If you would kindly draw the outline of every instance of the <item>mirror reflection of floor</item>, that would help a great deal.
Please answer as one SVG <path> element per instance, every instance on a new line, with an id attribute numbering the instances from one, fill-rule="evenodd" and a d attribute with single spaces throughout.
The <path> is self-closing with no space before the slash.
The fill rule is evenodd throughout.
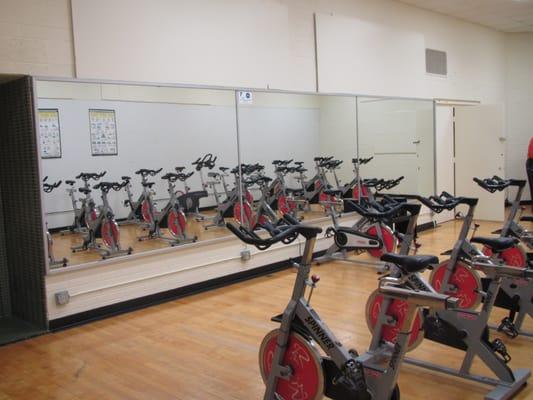
<path id="1" fill-rule="evenodd" d="M 101 256 L 96 250 L 92 250 L 73 253 L 70 248 L 81 244 L 83 240 L 83 236 L 77 233 L 71 234 L 52 233 L 54 243 L 53 248 L 55 258 L 59 260 L 65 257 L 68 259 L 68 266 L 78 265 L 101 260 Z M 121 247 L 125 249 L 129 247 L 133 248 L 133 253 L 137 253 L 167 248 L 170 247 L 168 242 L 162 239 L 155 239 L 140 241 L 136 238 L 146 234 L 138 224 L 126 224 L 120 226 Z M 188 217 L 188 235 L 191 236 L 197 235 L 199 241 L 211 240 L 228 236 L 231 234 L 225 227 L 212 227 L 207 230 L 203 227 L 210 222 L 198 222 L 192 217 Z M 304 221 L 307 221 L 326 216 L 320 206 L 313 205 L 311 211 L 307 211 L 303 213 Z M 170 235 L 166 229 L 163 229 L 164 235 L 170 238 Z M 203 213 L 207 216 L 215 214 L 208 211 Z M 226 221 L 231 221 L 231 219 L 226 219 Z M 174 248 L 178 249 L 179 245 Z"/>

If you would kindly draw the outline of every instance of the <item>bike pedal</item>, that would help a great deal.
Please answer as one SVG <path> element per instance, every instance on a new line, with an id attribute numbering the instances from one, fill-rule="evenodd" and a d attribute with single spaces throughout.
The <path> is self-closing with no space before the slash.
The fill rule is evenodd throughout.
<path id="1" fill-rule="evenodd" d="M 519 334 L 518 330 L 517 330 L 515 325 L 512 320 L 508 317 L 504 317 L 506 318 L 503 318 L 500 324 L 497 329 L 498 332 L 502 332 L 511 338 L 516 338 Z"/>
<path id="2" fill-rule="evenodd" d="M 506 364 L 511 361 L 511 357 L 507 351 L 505 344 L 499 339 L 497 337 L 491 344 L 493 351 L 501 356 Z"/>

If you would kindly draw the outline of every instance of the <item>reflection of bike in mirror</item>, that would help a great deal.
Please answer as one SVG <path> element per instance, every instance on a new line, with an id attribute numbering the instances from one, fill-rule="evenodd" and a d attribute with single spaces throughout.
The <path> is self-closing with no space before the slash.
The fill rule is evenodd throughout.
<path id="1" fill-rule="evenodd" d="M 142 209 L 142 204 L 146 197 L 146 194 L 144 188 L 149 176 L 153 177 L 162 171 L 162 168 L 158 169 L 159 170 L 143 169 L 136 170 L 134 173 L 141 176 L 141 184 L 143 187 L 143 191 L 135 202 L 132 190 L 131 177 L 127 176 L 122 176 L 123 185 L 128 197 L 124 202 L 124 206 L 128 207 L 130 210 L 126 219 L 119 224 L 120 225 L 130 223 L 140 224 L 143 220 Z"/>
<path id="2" fill-rule="evenodd" d="M 124 183 L 112 182 L 99 182 L 92 188 L 101 191 L 102 206 L 97 207 L 93 201 L 86 205 L 87 208 L 86 215 L 97 216 L 88 221 L 88 232 L 84 235 L 82 244 L 71 248 L 72 252 L 85 251 L 90 249 L 94 249 L 101 253 L 103 259 L 129 254 L 134 250 L 131 247 L 127 249 L 122 249 L 120 245 L 120 231 L 113 212 L 109 204 L 108 197 L 109 190 L 119 191 L 124 187 Z M 91 189 L 82 188 L 84 194 L 90 195 Z M 96 240 L 101 238 L 101 244 Z"/>
<path id="3" fill-rule="evenodd" d="M 143 182 L 143 200 L 141 206 L 143 219 L 146 225 L 148 231 L 147 235 L 138 237 L 139 241 L 150 239 L 162 239 L 168 241 L 171 246 L 181 245 L 197 241 L 197 236 L 190 237 L 187 233 L 187 220 L 179 202 L 176 190 L 176 182 L 179 180 L 184 181 L 187 177 L 183 174 L 171 173 L 167 173 L 160 178 L 167 181 L 168 187 L 169 200 L 163 209 L 157 210 L 152 187 L 155 182 Z M 165 236 L 161 230 L 167 228 L 172 237 Z"/>
<path id="4" fill-rule="evenodd" d="M 392 299 L 400 298 L 407 304 L 400 329 L 396 331 L 396 344 L 393 352 L 391 346 L 382 340 L 381 332 L 376 332 L 372 339 L 371 351 L 361 355 L 344 347 L 310 304 L 311 297 L 320 279 L 317 275 L 310 276 L 313 251 L 317 236 L 322 229 L 300 224 L 290 216 L 284 216 L 287 225 L 279 227 L 272 237 L 264 239 L 245 227 L 228 224 L 228 228 L 244 242 L 255 246 L 262 251 L 279 242 L 289 244 L 301 234 L 306 240 L 301 262 L 294 265 L 297 269 L 291 300 L 283 313 L 271 318 L 281 326 L 267 334 L 261 344 L 259 352 L 260 371 L 266 387 L 263 399 L 268 400 L 299 398 L 319 400 L 325 396 L 332 399 L 399 400 L 400 392 L 397 382 L 399 371 L 408 348 L 410 333 L 419 307 L 432 307 L 437 310 L 445 309 L 454 305 L 455 299 L 436 293 L 419 293 L 414 290 L 396 288 L 397 282 L 390 279 L 380 280 L 379 294 Z M 416 256 L 416 269 L 422 270 L 435 260 L 433 256 Z M 307 286 L 310 290 L 306 299 Z M 323 351 L 324 356 L 319 353 L 319 348 Z"/>
<path id="5" fill-rule="evenodd" d="M 51 268 L 59 266 L 66 266 L 68 262 L 68 258 L 63 258 L 60 260 L 55 259 L 54 255 L 53 246 L 53 240 L 48 228 L 48 222 L 46 222 L 46 228 L 47 248 L 49 264 Z M 46 193 L 50 193 L 61 185 L 62 181 L 60 180 L 56 182 L 52 183 L 47 183 L 48 177 L 47 175 L 43 180 L 43 191 Z"/>
<path id="6" fill-rule="evenodd" d="M 98 181 L 107 173 L 104 171 L 100 173 L 81 172 L 75 179 L 81 179 L 83 182 L 83 186 L 78 188 L 78 191 L 85 195 L 77 200 L 75 195 L 76 191 L 74 185 L 77 183 L 73 180 L 67 180 L 64 182 L 68 185 L 67 192 L 71 200 L 72 206 L 74 213 L 74 220 L 70 227 L 67 230 L 61 231 L 62 234 L 67 233 L 86 233 L 90 222 L 95 220 L 97 216 L 96 213 L 88 214 L 93 208 L 89 205 L 94 202 L 91 197 L 90 182 L 91 180 Z M 80 207 L 78 207 L 78 202 L 80 203 Z"/>

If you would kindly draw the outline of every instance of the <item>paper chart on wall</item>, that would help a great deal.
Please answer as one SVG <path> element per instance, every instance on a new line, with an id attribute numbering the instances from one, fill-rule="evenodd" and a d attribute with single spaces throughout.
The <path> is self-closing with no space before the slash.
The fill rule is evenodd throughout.
<path id="1" fill-rule="evenodd" d="M 61 158 L 61 139 L 60 135 L 59 112 L 57 109 L 39 109 L 39 126 L 40 148 L 41 158 Z"/>
<path id="2" fill-rule="evenodd" d="M 118 155 L 117 134 L 115 112 L 114 110 L 96 110 L 89 110 L 90 128 L 91 150 L 93 156 L 106 155 Z"/>

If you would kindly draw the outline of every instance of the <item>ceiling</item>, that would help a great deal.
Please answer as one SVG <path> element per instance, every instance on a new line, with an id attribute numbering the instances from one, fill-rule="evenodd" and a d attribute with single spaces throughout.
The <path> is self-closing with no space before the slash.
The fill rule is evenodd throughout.
<path id="1" fill-rule="evenodd" d="M 401 2 L 425 9 L 455 17 L 471 22 L 486 26 L 504 32 L 533 32 L 533 0 L 398 0 Z"/>

